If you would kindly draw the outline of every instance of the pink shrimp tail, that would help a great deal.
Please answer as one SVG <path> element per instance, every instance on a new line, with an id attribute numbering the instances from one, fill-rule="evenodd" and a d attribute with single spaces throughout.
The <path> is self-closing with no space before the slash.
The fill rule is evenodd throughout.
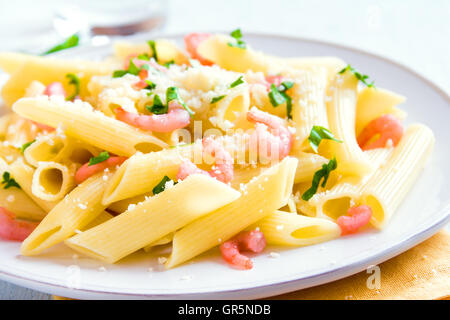
<path id="1" fill-rule="evenodd" d="M 403 134 L 403 127 L 400 121 L 391 114 L 385 114 L 371 121 L 363 130 L 360 134 L 357 139 L 358 143 L 362 150 L 369 150 L 377 148 L 385 148 L 390 139 L 395 147 L 399 142 Z M 375 140 L 372 139 L 378 135 L 380 136 Z"/>
<path id="2" fill-rule="evenodd" d="M 210 174 L 206 171 L 199 168 L 193 163 L 189 160 L 186 160 L 180 165 L 176 178 L 179 181 L 186 179 L 189 175 L 194 174 L 202 174 L 210 176 Z"/>
<path id="3" fill-rule="evenodd" d="M 202 140 L 203 148 L 203 152 L 209 154 L 214 157 L 215 163 L 210 171 L 206 171 L 199 168 L 193 163 L 188 160 L 182 163 L 177 174 L 177 180 L 183 180 L 188 176 L 192 174 L 205 174 L 225 183 L 229 182 L 233 179 L 234 175 L 234 163 L 233 159 L 226 149 L 225 151 L 223 146 L 212 138 L 206 138 Z"/>
<path id="4" fill-rule="evenodd" d="M 201 43 L 202 42 L 211 36 L 211 34 L 207 33 L 190 33 L 185 36 L 184 39 L 186 49 L 193 59 L 197 59 L 202 65 L 213 65 L 213 62 L 210 61 L 202 57 L 198 52 L 198 47 Z"/>
<path id="5" fill-rule="evenodd" d="M 286 157 L 289 153 L 292 147 L 293 141 L 293 135 L 284 124 L 283 120 L 281 118 L 259 110 L 253 107 L 247 114 L 247 120 L 253 123 L 256 123 L 254 132 L 250 138 L 250 147 L 256 149 L 257 149 L 259 155 L 263 157 L 267 157 L 273 160 L 279 159 L 280 160 Z"/>
<path id="6" fill-rule="evenodd" d="M 229 153 L 220 143 L 215 140 L 211 138 L 206 138 L 202 140 L 204 151 L 212 155 L 215 159 L 215 164 L 209 172 L 210 176 L 215 178 L 220 181 L 227 183 L 233 179 L 234 175 L 234 163 L 233 159 Z"/>
<path id="7" fill-rule="evenodd" d="M 63 86 L 61 82 L 53 82 L 46 86 L 46 87 L 43 93 L 48 96 L 59 95 L 61 95 L 65 97 L 67 95 Z"/>
<path id="8" fill-rule="evenodd" d="M 227 241 L 220 246 L 220 250 L 223 258 L 226 262 L 239 269 L 250 269 L 253 267 L 253 263 L 250 258 L 242 254 L 241 251 L 250 251 L 256 253 L 262 252 L 266 245 L 266 240 L 263 233 L 261 231 L 253 230 L 251 231 L 247 231 L 239 234 L 233 238 Z"/>
<path id="9" fill-rule="evenodd" d="M 75 174 L 75 181 L 78 185 L 95 174 L 99 172 L 103 171 L 107 168 L 111 168 L 122 164 L 128 158 L 126 157 L 113 156 L 102 162 L 93 165 L 89 165 L 89 163 L 85 163 L 84 165 L 79 168 Z"/>
<path id="10" fill-rule="evenodd" d="M 121 108 L 115 109 L 117 119 L 146 131 L 161 132 L 171 132 L 177 129 L 186 127 L 190 122 L 190 115 L 183 107 L 174 101 L 170 101 L 168 113 L 165 114 L 141 115 L 125 111 Z"/>
<path id="11" fill-rule="evenodd" d="M 14 213 L 10 212 L 5 207 L 0 207 L 0 238 L 8 240 L 17 241 L 22 241 L 26 239 L 33 231 L 37 227 L 38 223 L 16 220 Z"/>
<path id="12" fill-rule="evenodd" d="M 369 206 L 365 205 L 361 205 L 359 206 L 354 206 L 348 209 L 347 215 L 341 216 L 337 219 L 337 223 L 341 229 L 341 235 L 344 235 L 356 233 L 360 228 L 368 224 L 372 216 L 372 210 Z"/>
<path id="13" fill-rule="evenodd" d="M 274 75 L 272 76 L 266 76 L 265 78 L 266 82 L 265 84 L 267 88 L 267 90 L 270 90 L 271 85 L 273 84 L 277 87 L 283 82 L 284 78 L 283 76 L 278 75 Z"/>

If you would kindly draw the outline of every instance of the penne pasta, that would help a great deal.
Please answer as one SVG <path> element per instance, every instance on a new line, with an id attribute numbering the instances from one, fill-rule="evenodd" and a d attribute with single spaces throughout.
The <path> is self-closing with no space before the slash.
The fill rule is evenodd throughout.
<path id="1" fill-rule="evenodd" d="M 52 246 L 65 240 L 86 226 L 101 214 L 106 207 L 100 203 L 106 183 L 101 174 L 98 174 L 79 185 L 74 189 L 50 211 L 34 231 L 25 240 L 22 244 L 21 249 L 22 254 L 28 256 L 35 255 Z"/>
<path id="2" fill-rule="evenodd" d="M 69 73 L 77 75 L 80 80 L 80 96 L 87 96 L 87 83 L 93 75 L 107 74 L 113 72 L 114 66 L 108 63 L 90 61 L 74 60 L 64 60 L 19 54 L 7 54 L 0 54 L 0 66 L 8 64 L 8 61 L 17 61 L 16 66 L 8 69 L 12 72 L 8 81 L 3 87 L 1 92 L 3 100 L 7 106 L 12 106 L 14 102 L 21 98 L 25 95 L 26 90 L 32 81 L 38 81 L 46 85 L 58 81 L 63 84 L 67 92 L 71 92 L 72 89 L 66 76 Z M 20 59 L 23 62 L 19 63 Z"/>
<path id="3" fill-rule="evenodd" d="M 334 239 L 340 236 L 341 231 L 338 225 L 333 222 L 326 219 L 308 217 L 296 214 L 280 211 L 278 210 L 259 221 L 253 227 L 258 227 L 265 237 L 268 244 L 294 246 L 302 246 L 311 245 Z"/>
<path id="4" fill-rule="evenodd" d="M 222 183 L 203 175 L 192 175 L 176 185 L 142 202 L 118 216 L 90 230 L 75 236 L 66 241 L 67 245 L 82 253 L 110 263 L 113 263 L 176 230 L 206 214 L 231 202 L 240 197 L 240 193 Z"/>
<path id="5" fill-rule="evenodd" d="M 32 182 L 32 193 L 37 197 L 43 200 L 50 201 L 57 201 L 61 199 L 71 190 L 75 187 L 74 172 L 74 168 L 69 168 L 62 164 L 54 162 L 39 162 L 38 166 L 34 172 Z"/>
<path id="6" fill-rule="evenodd" d="M 39 221 L 43 219 L 46 214 L 46 212 L 33 201 L 21 188 L 15 187 L 0 187 L 0 206 L 5 208 L 10 211 L 15 213 L 16 217 L 23 219 Z M 0 157 L 0 176 L 3 176 L 7 172 L 11 171 L 7 163 Z"/>
<path id="7" fill-rule="evenodd" d="M 149 152 L 159 150 L 167 145 L 167 144 L 153 136 L 115 119 L 108 117 L 97 111 L 94 111 L 88 103 L 84 102 L 67 102 L 54 98 L 50 99 L 46 96 L 35 98 L 24 98 L 15 103 L 13 108 L 15 112 L 25 117 L 50 126 L 57 127 L 61 124 L 65 133 L 86 143 L 91 144 L 103 150 L 109 151 L 118 155 L 130 156 L 138 151 L 145 152 Z M 73 119 L 77 119 L 76 123 Z"/>
<path id="8" fill-rule="evenodd" d="M 25 163 L 22 158 L 18 158 L 18 159 L 9 165 L 9 170 L 12 176 L 19 184 L 24 192 L 39 206 L 46 212 L 48 212 L 54 208 L 57 202 L 53 201 L 47 201 L 42 199 L 37 196 L 32 192 L 33 178 L 35 170 L 34 168 L 26 164 Z"/>
<path id="9" fill-rule="evenodd" d="M 297 164 L 297 159 L 288 157 L 276 165 L 265 171 L 247 184 L 242 196 L 237 200 L 191 223 L 176 232 L 173 241 L 173 246 L 172 253 L 166 264 L 166 268 L 171 268 L 184 262 L 220 244 L 223 241 L 227 240 L 250 225 L 263 218 L 279 208 L 287 204 L 292 188 L 294 175 Z M 244 206 L 247 210 L 241 210 Z"/>
<path id="10" fill-rule="evenodd" d="M 341 75 L 337 75 L 329 90 L 331 100 L 327 102 L 329 128 L 336 138 L 342 141 L 341 143 L 329 140 L 323 142 L 322 152 L 328 158 L 336 157 L 338 164 L 337 171 L 344 174 L 361 176 L 373 170 L 367 158 L 357 143 L 354 129 L 355 125 L 356 99 L 357 97 L 356 92 L 358 80 L 353 74 L 347 72 Z"/>
<path id="11" fill-rule="evenodd" d="M 395 107 L 399 104 L 405 102 L 406 98 L 402 96 L 381 88 L 366 87 L 358 93 L 356 111 L 356 118 L 355 122 L 357 136 L 369 122 L 384 114 L 392 114 L 401 119 L 405 118 L 406 116 L 405 112 Z"/>
<path id="12" fill-rule="evenodd" d="M 28 256 L 38 255 L 57 244 L 63 244 L 89 257 L 108 263 L 115 263 L 140 250 L 172 249 L 165 268 L 176 267 L 219 245 L 223 260 L 235 268 L 250 269 L 254 263 L 242 251 L 263 252 L 266 244 L 280 246 L 307 246 L 372 229 L 382 229 L 395 213 L 418 177 L 433 149 L 434 137 L 430 129 L 420 124 L 411 125 L 405 132 L 402 121 L 407 115 L 397 106 L 405 101 L 405 97 L 374 85 L 375 81 L 338 57 L 282 57 L 255 50 L 238 28 L 229 34 L 191 33 L 184 37 L 185 50 L 170 40 L 158 39 L 140 43 L 116 42 L 111 56 L 99 61 L 65 60 L 0 51 L 0 68 L 10 75 L 0 94 L 10 110 L 0 118 L 0 237 L 10 240 L 22 239 L 21 254 Z M 39 222 L 14 221 L 14 217 Z"/>
<path id="13" fill-rule="evenodd" d="M 432 152 L 434 145 L 435 138 L 432 132 L 428 127 L 419 124 L 415 124 L 408 127 L 398 146 L 394 150 L 387 163 L 383 166 L 371 176 L 361 191 L 362 197 L 361 202 L 371 207 L 373 212 L 371 223 L 378 228 L 382 228 L 392 216 L 411 188 L 421 172 Z"/>

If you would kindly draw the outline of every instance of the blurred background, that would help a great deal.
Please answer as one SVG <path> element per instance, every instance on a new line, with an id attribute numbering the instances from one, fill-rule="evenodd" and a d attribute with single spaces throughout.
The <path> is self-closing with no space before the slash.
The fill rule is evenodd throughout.
<path id="1" fill-rule="evenodd" d="M 89 43 L 102 44 L 109 40 L 100 34 L 132 33 L 151 30 L 156 33 L 185 33 L 189 31 L 209 31 L 213 30 L 230 31 L 240 27 L 244 32 L 255 32 L 286 35 L 317 39 L 351 46 L 385 56 L 410 67 L 436 83 L 447 92 L 450 92 L 450 0 L 322 0 L 318 1 L 304 0 L 154 0 L 39 0 L 0 0 L 0 50 L 17 50 L 37 53 L 49 48 L 71 34 L 78 32 L 82 35 L 81 45 Z"/>
<path id="2" fill-rule="evenodd" d="M 0 51 L 10 50 L 33 53 L 42 53 L 77 32 L 80 36 L 80 45 L 100 45 L 108 43 L 120 34 L 134 34 L 140 32 L 149 32 L 160 35 L 166 33 L 185 33 L 193 31 L 230 31 L 239 27 L 244 32 L 252 32 L 292 36 L 320 40 L 350 46 L 384 56 L 409 67 L 435 83 L 450 95 L 450 0 L 319 0 L 200 0 L 71 0 L 0 0 Z M 0 281 L 0 299 L 48 299 L 49 296 Z"/>

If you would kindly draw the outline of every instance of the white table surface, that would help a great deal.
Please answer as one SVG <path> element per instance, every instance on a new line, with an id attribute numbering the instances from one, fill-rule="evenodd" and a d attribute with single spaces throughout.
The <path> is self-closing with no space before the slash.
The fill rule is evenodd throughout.
<path id="1" fill-rule="evenodd" d="M 178 0 L 170 0 L 168 7 L 168 20 L 164 30 L 170 33 L 184 33 L 189 31 L 230 30 L 240 27 L 243 32 L 254 32 L 287 35 L 315 39 L 352 46 L 384 56 L 408 66 L 434 82 L 450 95 L 450 0 L 444 0 L 324 0 L 320 1 L 298 0 L 279 0 L 275 1 L 265 0 L 192 0 L 188 1 Z M 37 19 L 32 6 L 38 3 L 34 1 L 18 0 L 14 1 L 0 0 L 0 51 L 9 49 L 18 37 L 14 34 L 15 12 L 32 16 L 35 27 L 44 26 L 48 21 L 43 21 L 49 17 L 44 14 L 40 15 L 41 20 Z M 49 295 L 24 288 L 0 281 L 0 299 L 50 299 Z M 45 13 L 44 6 L 53 6 L 53 0 L 39 1 L 39 11 Z"/>

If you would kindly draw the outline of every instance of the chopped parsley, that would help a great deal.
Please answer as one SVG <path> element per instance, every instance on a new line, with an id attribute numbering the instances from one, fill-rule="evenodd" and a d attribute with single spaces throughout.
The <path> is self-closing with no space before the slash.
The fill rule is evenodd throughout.
<path id="1" fill-rule="evenodd" d="M 314 195 L 317 191 L 320 184 L 321 179 L 323 178 L 323 181 L 321 185 L 324 188 L 331 172 L 337 168 L 337 162 L 335 157 L 329 161 L 328 164 L 323 164 L 321 169 L 315 172 L 314 177 L 313 175 L 312 185 L 308 190 L 303 193 L 302 198 L 303 200 L 307 201 L 314 196 Z"/>
<path id="2" fill-rule="evenodd" d="M 147 84 L 147 86 L 143 89 L 152 90 L 156 88 L 156 84 L 149 80 L 146 80 L 145 81 Z"/>
<path id="3" fill-rule="evenodd" d="M 244 83 L 243 78 L 243 76 L 240 76 L 240 77 L 228 86 L 231 88 L 233 88 L 243 83 Z"/>
<path id="4" fill-rule="evenodd" d="M 33 140 L 28 142 L 22 145 L 20 149 L 21 153 L 25 153 L 23 152 L 32 144 L 37 140 L 35 139 Z"/>
<path id="5" fill-rule="evenodd" d="M 144 54 L 140 54 L 136 57 L 140 60 L 142 60 L 149 61 L 150 59 L 150 57 L 148 53 L 142 53 Z"/>
<path id="6" fill-rule="evenodd" d="M 181 104 L 184 108 L 190 115 L 191 117 L 194 115 L 194 111 L 191 110 L 185 103 L 182 99 L 180 95 L 177 87 L 168 87 L 166 91 L 166 99 L 167 105 L 168 105 L 170 101 L 174 100 Z"/>
<path id="7" fill-rule="evenodd" d="M 154 195 L 158 194 L 164 191 L 166 186 L 166 183 L 170 181 L 172 181 L 168 176 L 164 176 L 160 182 L 152 189 L 152 191 Z M 178 183 L 176 182 L 174 182 L 174 185 Z"/>
<path id="8" fill-rule="evenodd" d="M 273 83 L 271 86 L 268 95 L 270 101 L 273 106 L 276 107 L 281 104 L 286 103 L 287 113 L 288 119 L 292 119 L 292 99 L 286 92 L 286 91 L 294 86 L 294 82 L 288 81 L 283 81 L 277 88 Z"/>
<path id="9" fill-rule="evenodd" d="M 234 47 L 242 49 L 247 49 L 246 44 L 242 39 L 242 34 L 240 29 L 239 28 L 235 30 L 233 30 L 230 34 L 230 36 L 234 38 L 236 41 L 235 43 L 231 42 L 228 42 L 228 46 Z"/>
<path id="10" fill-rule="evenodd" d="M 76 33 L 68 38 L 63 42 L 55 46 L 40 55 L 45 55 L 56 52 L 74 47 L 76 47 L 79 43 L 79 37 Z"/>
<path id="11" fill-rule="evenodd" d="M 315 152 L 318 152 L 318 148 L 320 144 L 320 142 L 324 139 L 332 140 L 337 142 L 342 143 L 342 141 L 335 138 L 333 134 L 327 129 L 323 127 L 319 126 L 313 126 L 309 135 L 308 140 L 310 145 Z"/>
<path id="12" fill-rule="evenodd" d="M 68 101 L 75 99 L 75 97 L 79 95 L 80 91 L 80 80 L 78 76 L 72 73 L 68 73 L 70 74 L 66 74 L 66 78 L 70 79 L 69 80 L 69 84 L 70 84 L 74 85 L 75 89 L 74 93 L 65 99 Z"/>
<path id="13" fill-rule="evenodd" d="M 136 66 L 132 59 L 130 59 L 128 69 L 126 70 L 117 70 L 113 72 L 113 78 L 117 78 L 122 77 L 126 74 L 138 75 L 140 70 L 143 69 L 148 69 L 148 65 L 144 65 L 140 68 Z"/>
<path id="14" fill-rule="evenodd" d="M 163 104 L 159 95 L 155 95 L 153 99 L 153 105 L 151 106 L 146 106 L 146 109 L 150 112 L 154 114 L 164 114 L 168 113 L 168 104 L 166 105 Z"/>
<path id="15" fill-rule="evenodd" d="M 193 116 L 194 112 L 188 107 L 182 99 L 180 95 L 177 87 L 169 87 L 166 91 L 166 105 L 163 104 L 159 95 L 155 95 L 153 101 L 153 105 L 151 106 L 146 106 L 146 109 L 150 112 L 156 114 L 164 114 L 168 112 L 168 110 L 169 102 L 174 100 L 181 104 L 188 113 L 192 116 Z"/>
<path id="16" fill-rule="evenodd" d="M 357 79 L 363 83 L 368 87 L 375 87 L 374 82 L 375 81 L 369 82 L 371 83 L 367 82 L 367 81 L 369 77 L 368 75 L 364 75 L 360 73 L 349 64 L 346 67 L 339 71 L 339 74 L 342 74 L 348 71 L 352 72 Z"/>
<path id="17" fill-rule="evenodd" d="M 150 56 L 154 58 L 157 63 L 158 61 L 158 57 L 156 47 L 156 42 L 153 40 L 148 40 L 147 42 L 149 46 L 152 51 L 152 56 Z"/>
<path id="18" fill-rule="evenodd" d="M 96 157 L 94 157 L 90 158 L 88 165 L 89 166 L 97 164 L 107 160 L 110 158 L 109 152 L 107 151 L 103 151 Z"/>
<path id="19" fill-rule="evenodd" d="M 225 95 L 221 95 L 213 98 L 212 99 L 210 103 L 212 104 L 216 103 L 221 100 L 225 97 L 227 96 Z"/>
<path id="20" fill-rule="evenodd" d="M 162 65 L 167 68 L 168 68 L 172 65 L 176 63 L 175 62 L 174 60 L 171 60 L 167 62 Z"/>
<path id="21" fill-rule="evenodd" d="M 1 183 L 2 184 L 4 189 L 7 189 L 11 187 L 15 187 L 19 189 L 21 189 L 20 185 L 12 178 L 11 177 L 9 172 L 7 171 L 5 171 L 2 176 L 3 179 Z"/>

